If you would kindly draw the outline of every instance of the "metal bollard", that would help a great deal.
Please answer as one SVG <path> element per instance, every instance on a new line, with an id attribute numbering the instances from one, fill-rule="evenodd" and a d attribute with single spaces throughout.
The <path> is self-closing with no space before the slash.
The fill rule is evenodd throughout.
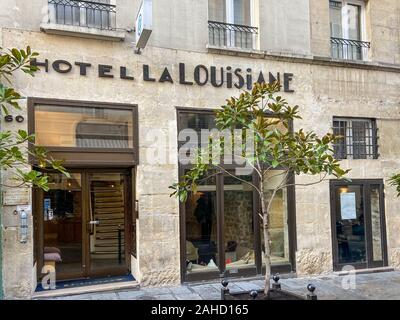
<path id="1" fill-rule="evenodd" d="M 228 294 L 229 294 L 229 288 L 227 288 L 227 287 L 229 283 L 226 279 L 225 279 L 221 281 L 221 283 L 223 287 L 221 289 L 221 300 L 226 300 L 225 296 Z"/>
<path id="2" fill-rule="evenodd" d="M 318 300 L 317 297 L 317 295 L 313 292 L 317 289 L 316 288 L 313 284 L 309 284 L 307 285 L 307 289 L 309 292 L 307 295 L 307 300 Z"/>
<path id="3" fill-rule="evenodd" d="M 280 290 L 281 288 L 281 284 L 279 282 L 280 279 L 279 274 L 275 274 L 273 277 L 274 284 L 273 282 L 272 287 L 275 290 Z"/>

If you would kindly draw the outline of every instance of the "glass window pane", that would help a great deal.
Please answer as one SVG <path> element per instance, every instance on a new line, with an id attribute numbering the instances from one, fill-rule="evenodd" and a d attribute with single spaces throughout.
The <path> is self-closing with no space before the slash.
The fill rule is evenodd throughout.
<path id="1" fill-rule="evenodd" d="M 352 5 L 348 4 L 347 7 L 348 30 L 348 35 L 349 39 L 356 40 L 361 40 L 360 15 L 361 7 L 357 5 Z"/>
<path id="2" fill-rule="evenodd" d="M 370 190 L 371 202 L 371 217 L 372 239 L 373 261 L 383 261 L 382 248 L 382 226 L 380 204 L 380 185 L 373 185 Z"/>
<path id="3" fill-rule="evenodd" d="M 341 4 L 336 4 L 338 5 L 331 5 L 330 8 L 330 23 L 331 37 L 342 38 L 343 38 L 342 31 L 342 14 L 341 10 L 342 10 Z"/>
<path id="4" fill-rule="evenodd" d="M 215 175 L 205 180 L 201 181 L 196 194 L 191 194 L 186 203 L 186 265 L 188 273 L 197 272 L 201 272 L 218 271 L 219 259 L 218 261 L 217 232 L 217 214 L 216 191 L 216 177 Z"/>
<path id="5" fill-rule="evenodd" d="M 333 123 L 333 131 L 334 135 L 339 136 L 340 136 L 340 138 L 334 145 L 334 154 L 336 159 L 346 159 L 347 157 L 347 151 L 346 153 L 347 148 L 346 143 L 347 123 L 346 121 L 334 120 Z"/>
<path id="6" fill-rule="evenodd" d="M 186 133 L 182 134 L 182 141 L 178 141 L 179 149 L 179 159 L 185 159 L 190 157 L 190 149 L 196 149 L 201 147 L 202 139 L 204 139 L 204 147 L 209 141 L 208 139 L 210 135 L 203 132 L 203 137 L 202 134 L 202 130 L 206 129 L 209 130 L 216 128 L 215 119 L 215 115 L 212 113 L 191 113 L 183 112 L 179 114 L 180 123 L 179 128 L 180 131 L 187 129 L 191 129 L 195 131 L 195 137 L 193 137 L 191 132 L 189 137 Z M 185 147 L 181 149 L 184 144 Z"/>
<path id="7" fill-rule="evenodd" d="M 234 269 L 243 268 L 255 265 L 254 230 L 253 205 L 253 190 L 250 185 L 235 178 L 230 176 L 224 176 L 224 234 L 225 256 L 226 269 Z M 252 181 L 252 176 L 239 176 L 240 179 L 250 182 Z"/>
<path id="8" fill-rule="evenodd" d="M 289 250 L 289 239 L 288 216 L 287 194 L 287 190 L 285 189 L 277 192 L 272 202 L 269 214 L 270 216 L 270 228 L 271 250 L 271 261 L 272 265 L 286 264 L 290 263 Z M 272 195 L 273 189 L 282 182 L 283 176 L 283 171 L 279 170 L 270 171 L 270 177 L 266 179 L 265 185 L 264 185 L 266 197 L 268 200 Z M 260 222 L 260 231 L 264 256 L 264 237 L 262 220 Z"/>
<path id="9" fill-rule="evenodd" d="M 226 20 L 226 13 L 225 0 L 208 0 L 209 20 L 214 21 L 221 22 L 225 22 Z"/>
<path id="10" fill-rule="evenodd" d="M 71 179 L 61 174 L 48 174 L 50 190 L 43 193 L 43 216 L 44 221 L 43 225 L 44 257 L 44 264 L 55 266 L 57 278 L 64 278 L 71 274 L 78 274 L 82 272 L 82 198 L 81 175 L 77 173 L 71 173 Z"/>
<path id="11" fill-rule="evenodd" d="M 251 25 L 251 14 L 250 10 L 251 10 L 250 4 L 250 0 L 233 0 L 233 14 L 234 18 L 233 22 L 234 24 L 247 25 Z"/>
<path id="12" fill-rule="evenodd" d="M 125 193 L 124 178 L 122 174 L 116 173 L 94 173 L 89 175 L 90 196 L 89 211 L 89 217 L 90 221 L 95 223 L 90 225 L 90 234 L 89 232 L 90 246 L 91 272 L 95 272 L 106 271 L 110 268 L 123 266 L 125 263 L 125 241 L 124 237 L 125 215 Z"/>
<path id="13" fill-rule="evenodd" d="M 357 263 L 366 262 L 365 222 L 364 211 L 363 186 L 359 185 L 352 186 L 341 186 L 336 188 L 336 226 L 338 246 L 339 263 Z"/>
<path id="14" fill-rule="evenodd" d="M 35 127 L 36 143 L 42 146 L 90 148 L 133 148 L 133 110 L 112 109 L 93 107 L 71 107 L 67 106 L 35 105 Z"/>

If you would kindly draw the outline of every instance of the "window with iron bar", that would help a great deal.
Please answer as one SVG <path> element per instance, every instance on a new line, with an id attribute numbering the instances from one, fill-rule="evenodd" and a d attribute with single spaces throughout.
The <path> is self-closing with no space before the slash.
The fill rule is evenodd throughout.
<path id="1" fill-rule="evenodd" d="M 356 118 L 339 118 L 335 117 L 333 120 L 333 133 L 340 138 L 338 140 L 334 145 L 334 155 L 336 159 L 378 159 L 378 147 L 377 140 L 378 142 L 376 122 L 374 119 Z"/>

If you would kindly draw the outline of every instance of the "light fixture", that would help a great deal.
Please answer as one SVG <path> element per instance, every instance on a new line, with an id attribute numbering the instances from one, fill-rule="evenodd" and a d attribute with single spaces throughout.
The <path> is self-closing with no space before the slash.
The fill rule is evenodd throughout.
<path id="1" fill-rule="evenodd" d="M 348 187 L 341 187 L 340 189 L 339 187 L 339 192 L 342 193 L 347 193 L 349 191 Z"/>

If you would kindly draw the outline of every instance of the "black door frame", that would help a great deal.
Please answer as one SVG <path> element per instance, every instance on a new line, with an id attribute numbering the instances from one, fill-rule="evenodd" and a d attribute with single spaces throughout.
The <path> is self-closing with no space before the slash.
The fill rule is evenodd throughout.
<path id="1" fill-rule="evenodd" d="M 351 181 L 335 180 L 330 180 L 330 194 L 331 216 L 331 230 L 333 265 L 334 271 L 341 271 L 341 268 L 346 265 L 351 265 L 356 269 L 370 268 L 383 267 L 388 265 L 387 241 L 385 211 L 385 202 L 384 183 L 383 179 L 352 179 Z M 349 186 L 350 185 L 357 185 L 363 187 L 363 197 L 364 201 L 363 208 L 364 212 L 365 234 L 366 253 L 367 258 L 365 263 L 339 263 L 339 252 L 336 225 L 336 207 L 337 205 L 335 192 L 337 187 Z M 379 185 L 380 202 L 379 203 L 380 207 L 382 252 L 382 261 L 373 261 L 372 242 L 371 213 L 371 201 L 369 192 L 371 185 Z"/>

